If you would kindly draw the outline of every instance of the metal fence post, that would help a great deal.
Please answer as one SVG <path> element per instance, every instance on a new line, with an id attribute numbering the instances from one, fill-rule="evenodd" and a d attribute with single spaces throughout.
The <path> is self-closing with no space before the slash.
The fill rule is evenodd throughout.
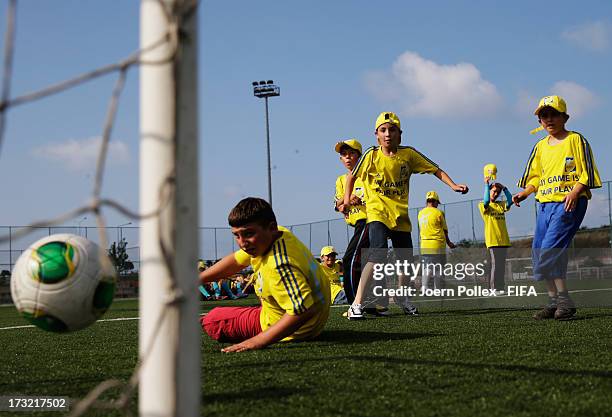
<path id="1" fill-rule="evenodd" d="M 217 227 L 213 228 L 214 232 L 214 240 L 215 256 L 215 260 L 219 259 L 218 258 L 217 238 L 217 237 Z"/>
<path id="2" fill-rule="evenodd" d="M 608 223 L 609 229 L 609 242 L 611 249 L 612 247 L 612 208 L 611 191 L 611 187 L 612 181 L 608 181 L 607 183 L 608 199 L 609 225 Z"/>
<path id="3" fill-rule="evenodd" d="M 12 272 L 13 267 L 12 269 L 12 228 L 13 227 L 9 226 L 9 268 Z"/>
<path id="4" fill-rule="evenodd" d="M 473 242 L 476 242 L 475 230 L 474 215 L 474 211 L 473 202 L 476 200 L 470 200 L 470 207 L 471 221 L 473 238 Z"/>
<path id="5" fill-rule="evenodd" d="M 309 223 L 309 248 L 312 253 L 312 223 Z"/>

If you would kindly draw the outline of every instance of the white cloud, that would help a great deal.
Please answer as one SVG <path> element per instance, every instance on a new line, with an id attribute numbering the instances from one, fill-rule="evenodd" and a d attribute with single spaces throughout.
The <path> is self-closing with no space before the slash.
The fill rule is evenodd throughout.
<path id="1" fill-rule="evenodd" d="M 602 51 L 607 49 L 609 45 L 612 32 L 612 27 L 609 23 L 598 21 L 577 26 L 562 32 L 561 37 L 566 40 L 580 47 L 595 51 Z"/>
<path id="2" fill-rule="evenodd" d="M 468 117 L 494 113 L 501 105 L 502 99 L 494 85 L 490 82 L 483 79 L 479 70 L 472 63 L 460 63 L 452 65 L 444 65 L 428 60 L 413 52 L 408 51 L 399 56 L 389 71 L 373 71 L 366 74 L 365 79 L 366 86 L 370 93 L 382 102 L 399 107 L 401 113 L 414 116 L 443 117 Z"/>
<path id="3" fill-rule="evenodd" d="M 568 107 L 568 114 L 572 117 L 580 117 L 593 108 L 598 104 L 600 100 L 596 95 L 586 88 L 574 82 L 568 81 L 559 81 L 553 85 L 550 91 L 551 94 L 558 95 L 564 98 Z"/>
<path id="4" fill-rule="evenodd" d="M 80 140 L 72 139 L 59 143 L 53 143 L 37 147 L 32 150 L 32 154 L 40 158 L 55 161 L 65 165 L 68 169 L 76 171 L 82 171 L 89 170 L 96 165 L 102 139 L 99 136 Z M 128 146 L 123 142 L 114 140 L 109 143 L 107 158 L 107 164 L 126 164 L 129 160 L 129 151 Z"/>

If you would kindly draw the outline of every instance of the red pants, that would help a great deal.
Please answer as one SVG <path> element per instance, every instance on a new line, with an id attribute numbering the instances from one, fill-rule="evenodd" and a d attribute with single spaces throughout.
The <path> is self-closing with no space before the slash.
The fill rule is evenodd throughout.
<path id="1" fill-rule="evenodd" d="M 261 307 L 216 307 L 209 312 L 206 316 L 200 318 L 200 320 L 203 330 L 212 338 L 220 342 L 240 342 L 248 339 L 262 332 L 260 321 L 260 315 Z"/>

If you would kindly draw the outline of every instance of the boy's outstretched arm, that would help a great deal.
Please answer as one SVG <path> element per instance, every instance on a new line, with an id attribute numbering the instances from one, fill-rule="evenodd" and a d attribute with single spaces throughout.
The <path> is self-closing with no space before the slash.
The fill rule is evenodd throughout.
<path id="1" fill-rule="evenodd" d="M 209 282 L 216 281 L 220 279 L 228 277 L 239 272 L 247 266 L 241 265 L 237 262 L 233 253 L 226 256 L 218 262 L 213 265 L 204 271 L 200 272 L 199 277 L 200 283 L 204 283 Z"/>
<path id="2" fill-rule="evenodd" d="M 316 314 L 317 310 L 316 306 L 313 306 L 302 314 L 296 315 L 289 315 L 286 312 L 280 320 L 265 331 L 255 336 L 240 343 L 222 349 L 222 352 L 228 353 L 233 352 L 241 352 L 251 350 L 260 349 L 277 342 L 294 333 L 312 317 Z"/>
<path id="3" fill-rule="evenodd" d="M 465 184 L 456 184 L 450 177 L 446 172 L 441 169 L 439 169 L 433 174 L 438 178 L 456 192 L 460 192 L 465 195 L 469 190 L 468 186 Z"/>
<path id="4" fill-rule="evenodd" d="M 531 194 L 535 192 L 536 190 L 534 186 L 530 184 L 527 184 L 524 190 L 516 194 L 512 197 L 512 202 L 518 207 L 520 207 L 520 203 L 524 200 Z"/>

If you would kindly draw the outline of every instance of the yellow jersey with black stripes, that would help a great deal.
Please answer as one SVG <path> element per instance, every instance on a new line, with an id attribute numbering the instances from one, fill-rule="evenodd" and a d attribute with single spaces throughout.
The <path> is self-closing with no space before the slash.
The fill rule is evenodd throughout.
<path id="1" fill-rule="evenodd" d="M 357 222 L 357 221 L 366 219 L 366 209 L 365 205 L 361 204 L 359 205 L 351 206 L 347 215 L 345 215 L 345 220 L 347 224 L 354 226 Z M 346 181 L 346 173 L 337 177 L 335 188 L 335 200 L 336 202 L 344 198 Z M 365 189 L 361 179 L 357 179 L 354 186 L 353 194 L 360 198 L 362 202 L 365 202 Z"/>
<path id="2" fill-rule="evenodd" d="M 283 341 L 307 339 L 317 336 L 323 329 L 329 315 L 330 303 L 330 288 L 329 281 L 325 276 L 321 266 L 315 259 L 307 248 L 289 231 L 285 228 L 279 226 L 282 236 L 275 241 L 268 252 L 258 257 L 252 257 L 241 249 L 234 253 L 235 259 L 241 265 L 252 265 L 255 277 L 254 289 L 261 302 L 260 324 L 263 332 L 279 321 L 285 314 L 296 315 L 302 314 L 311 309 L 316 309 L 317 313 L 292 335 L 286 337 Z"/>
<path id="3" fill-rule="evenodd" d="M 421 254 L 441 254 L 445 253 L 446 243 L 446 236 L 445 231 L 449 231 L 446 222 L 444 212 L 436 207 L 424 207 L 418 214 L 420 241 Z"/>
<path id="4" fill-rule="evenodd" d="M 532 185 L 537 191 L 536 200 L 542 203 L 547 202 L 561 202 L 574 187 L 576 183 L 581 183 L 588 188 L 580 194 L 590 199 L 591 195 L 590 189 L 602 187 L 601 181 L 589 142 L 579 133 L 571 131 L 561 143 L 554 145 L 549 145 L 549 136 L 542 139 L 534 146 L 522 176 L 517 185 L 522 188 Z"/>
<path id="5" fill-rule="evenodd" d="M 355 177 L 363 182 L 366 192 L 367 223 L 378 221 L 383 223 L 391 230 L 410 232 L 412 229 L 408 213 L 409 181 L 411 175 L 415 173 L 435 173 L 439 168 L 436 164 L 412 147 L 399 146 L 397 152 L 391 156 L 384 155 L 379 146 L 374 146 L 366 150 L 359 160 L 352 172 Z"/>

